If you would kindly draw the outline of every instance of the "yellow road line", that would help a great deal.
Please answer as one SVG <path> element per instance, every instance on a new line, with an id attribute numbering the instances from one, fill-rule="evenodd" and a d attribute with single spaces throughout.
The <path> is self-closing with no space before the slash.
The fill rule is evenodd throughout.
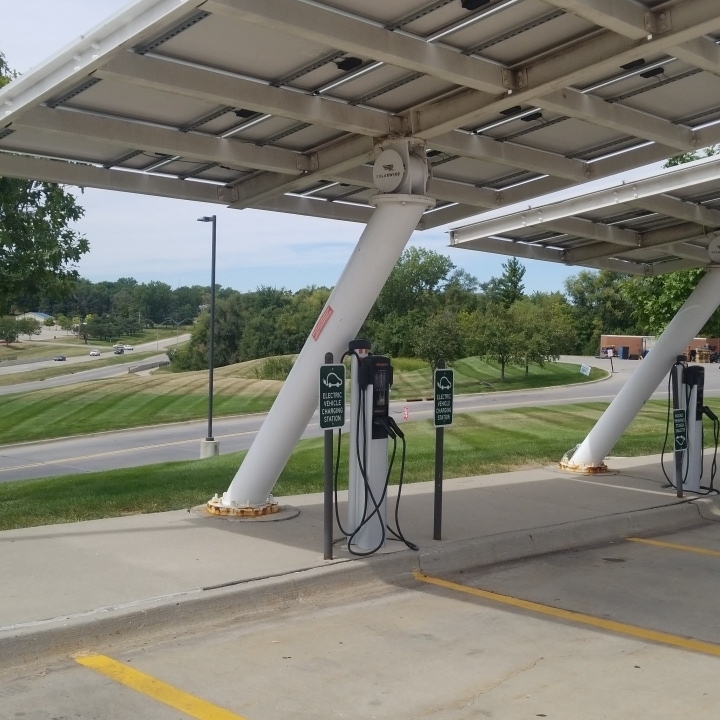
<path id="1" fill-rule="evenodd" d="M 108 657 L 100 655 L 91 655 L 76 658 L 76 662 L 138 692 L 184 713 L 189 716 L 198 720 L 246 720 L 240 716 L 222 708 L 216 706 L 114 660 Z"/>
<path id="2" fill-rule="evenodd" d="M 414 575 L 417 580 L 451 590 L 461 592 L 502 604 L 576 623 L 585 625 L 647 641 L 659 643 L 686 650 L 708 654 L 720 657 L 720 645 L 700 641 L 588 615 L 541 604 L 471 587 L 425 575 L 415 570 Z"/>
<path id="3" fill-rule="evenodd" d="M 716 551 L 694 546 L 690 546 L 654 540 L 639 538 L 627 538 L 628 541 L 660 547 L 710 556 L 720 557 L 720 551 Z"/>

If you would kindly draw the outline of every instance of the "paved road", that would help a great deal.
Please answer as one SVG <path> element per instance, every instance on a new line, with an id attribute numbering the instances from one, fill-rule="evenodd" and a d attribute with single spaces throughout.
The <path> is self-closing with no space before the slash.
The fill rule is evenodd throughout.
<path id="1" fill-rule="evenodd" d="M 169 720 L 182 717 L 269 720 L 292 718 L 343 718 L 347 720 L 444 720 L 545 718 L 560 720 L 691 718 L 714 720 L 718 716 L 720 653 L 717 613 L 719 549 L 715 526 L 655 538 L 655 544 L 620 542 L 589 550 L 574 550 L 452 574 L 416 575 L 403 584 L 358 584 L 354 594 L 318 593 L 282 610 L 252 613 L 199 631 L 179 626 L 171 638 L 133 642 L 116 635 L 89 643 L 82 655 L 41 666 L 10 668 L 0 672 L 4 717 Z"/>
<path id="2" fill-rule="evenodd" d="M 189 422 L 27 444 L 0 446 L 0 482 L 140 466 L 167 461 L 199 459 L 200 442 L 207 434 L 207 421 Z M 637 361 L 615 361 L 616 373 L 602 382 L 518 392 L 459 396 L 455 400 L 455 412 L 470 412 L 585 402 L 610 402 L 637 365 Z M 263 414 L 214 419 L 213 436 L 220 441 L 220 449 L 223 454 L 248 449 L 265 417 Z M 411 421 L 430 418 L 433 411 L 432 402 L 400 402 L 391 402 L 391 412 L 398 422 L 402 422 L 405 407 Z M 720 396 L 720 371 L 713 365 L 706 367 L 706 396 Z M 302 437 L 316 437 L 321 434 L 315 415 Z M 665 397 L 666 387 L 663 382 L 654 397 Z M 607 362 L 582 357 L 585 361 L 604 366 Z"/>
<path id="3" fill-rule="evenodd" d="M 138 354 L 171 347 L 176 345 L 176 338 L 168 338 L 158 342 L 152 342 L 136 345 L 134 351 L 128 351 L 125 356 L 129 362 L 87 370 L 71 370 L 66 374 L 38 381 L 32 381 L 6 386 L 0 386 L 0 396 L 15 394 L 48 388 L 64 386 L 84 382 L 110 378 L 127 374 L 129 368 L 139 363 L 145 363 L 155 361 L 167 361 L 167 355 L 163 353 L 140 360 L 133 360 L 133 353 Z M 57 367 L 58 363 L 54 361 L 45 361 L 0 368 L 0 374 L 17 374 L 49 367 Z M 68 357 L 65 363 L 69 366 L 81 366 L 105 358 L 115 358 L 113 351 L 102 352 L 100 358 L 87 355 L 75 357 Z M 179 342 L 185 342 L 190 336 L 184 335 L 179 337 Z"/>

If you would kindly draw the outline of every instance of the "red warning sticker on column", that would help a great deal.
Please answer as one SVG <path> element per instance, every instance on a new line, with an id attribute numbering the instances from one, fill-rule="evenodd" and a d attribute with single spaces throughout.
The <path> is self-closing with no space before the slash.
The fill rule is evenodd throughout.
<path id="1" fill-rule="evenodd" d="M 334 312 L 331 306 L 328 305 L 324 310 L 318 319 L 314 327 L 311 335 L 314 340 L 317 341 L 327 323 Z"/>

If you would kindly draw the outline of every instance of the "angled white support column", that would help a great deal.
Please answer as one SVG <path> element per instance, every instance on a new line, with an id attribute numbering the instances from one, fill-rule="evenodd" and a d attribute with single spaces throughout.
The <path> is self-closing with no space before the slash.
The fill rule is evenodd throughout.
<path id="1" fill-rule="evenodd" d="M 606 456 L 670 370 L 678 355 L 682 353 L 720 304 L 720 267 L 711 266 L 698 285 L 659 338 L 657 342 L 613 400 L 610 405 L 564 467 L 575 470 L 602 468 Z"/>
<path id="2" fill-rule="evenodd" d="M 318 398 L 319 368 L 324 362 L 325 353 L 332 352 L 337 361 L 359 330 L 425 210 L 434 204 L 434 200 L 426 196 L 398 194 L 380 194 L 373 201 L 376 207 L 356 247 L 240 468 L 222 499 L 222 505 L 229 508 L 263 506 L 317 406 Z"/>

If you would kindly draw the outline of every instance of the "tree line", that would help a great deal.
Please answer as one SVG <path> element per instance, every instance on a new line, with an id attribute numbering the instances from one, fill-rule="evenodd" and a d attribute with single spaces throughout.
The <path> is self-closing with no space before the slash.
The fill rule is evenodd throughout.
<path id="1" fill-rule="evenodd" d="M 523 283 L 525 268 L 515 257 L 502 264 L 502 273 L 484 283 L 454 265 L 447 255 L 413 247 L 404 252 L 380 294 L 359 334 L 372 341 L 374 351 L 389 355 L 422 358 L 432 365 L 441 356 L 447 361 L 475 354 L 497 362 L 502 374 L 509 363 L 526 367 L 543 363 L 565 353 L 597 354 L 602 334 L 654 335 L 660 333 L 700 279 L 703 270 L 692 270 L 651 278 L 628 277 L 608 271 L 582 271 L 566 280 L 563 292 L 526 294 Z M 108 339 L 137 334 L 154 325 L 193 324 L 192 341 L 173 355 L 172 367 L 177 370 L 197 370 L 207 368 L 209 343 L 209 286 L 175 287 L 159 282 L 139 283 L 132 278 L 96 283 L 80 278 L 69 283 L 64 296 L 57 298 L 53 292 L 14 296 L 8 300 L 16 313 L 32 309 L 52 315 L 54 323 L 68 332 L 78 333 L 85 339 Z M 217 286 L 215 356 L 216 366 L 299 352 L 332 289 L 310 286 L 296 292 L 266 286 L 244 293 Z M 12 342 L 25 332 L 5 322 L 0 324 L 0 339 Z M 715 313 L 702 332 L 713 337 L 720 334 L 720 313 Z"/>
<path id="2" fill-rule="evenodd" d="M 531 364 L 542 364 L 565 354 L 598 354 L 601 334 L 659 335 L 695 285 L 704 271 L 691 270 L 653 278 L 628 277 L 614 272 L 584 270 L 566 280 L 563 292 L 526 294 L 523 282 L 525 267 L 515 257 L 502 264 L 503 273 L 484 283 L 453 264 L 449 257 L 425 249 L 411 248 L 404 252 L 380 294 L 358 336 L 371 340 L 374 352 L 397 357 L 418 357 L 433 365 L 441 357 L 450 362 L 464 356 L 478 355 L 497 363 L 502 376 L 508 364 L 523 366 L 527 372 Z M 330 288 L 309 287 L 294 293 L 288 290 L 264 287 L 247 294 L 229 290 L 217 301 L 215 339 L 215 363 L 220 366 L 257 358 L 299 353 L 330 293 Z M 172 356 L 172 367 L 177 371 L 207 368 L 209 341 L 209 317 L 203 313 L 193 331 L 191 341 Z M 701 332 L 714 336 L 720 335 L 720 312 L 716 312 Z"/>

